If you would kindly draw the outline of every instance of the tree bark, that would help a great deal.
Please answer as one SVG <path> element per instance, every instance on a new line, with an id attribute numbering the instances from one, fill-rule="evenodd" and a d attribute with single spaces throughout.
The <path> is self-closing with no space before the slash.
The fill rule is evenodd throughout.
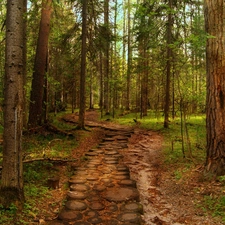
<path id="1" fill-rule="evenodd" d="M 127 80 L 126 95 L 126 110 L 130 110 L 130 91 L 131 79 L 131 75 L 132 57 L 131 39 L 131 7 L 130 0 L 128 0 L 127 3 L 127 36 L 127 77 L 126 82 Z"/>
<path id="2" fill-rule="evenodd" d="M 34 127 L 42 124 L 43 99 L 44 87 L 44 81 L 46 69 L 46 65 L 48 52 L 48 42 L 50 30 L 50 23 L 52 8 L 52 0 L 43 0 L 42 3 L 41 19 L 40 24 L 39 33 L 36 52 L 34 67 L 33 77 L 31 91 L 30 102 L 29 115 L 28 126 L 33 128 Z"/>
<path id="3" fill-rule="evenodd" d="M 165 97 L 164 116 L 164 128 L 168 128 L 169 126 L 169 118 L 170 100 L 170 92 L 171 74 L 171 69 L 172 53 L 172 49 L 170 45 L 172 44 L 172 29 L 173 25 L 172 18 L 172 1 L 174 0 L 169 0 L 168 4 L 169 8 L 168 15 L 167 36 L 167 52 L 166 75 L 166 86 Z"/>
<path id="4" fill-rule="evenodd" d="M 105 34 L 105 38 L 104 61 L 104 106 L 106 114 L 107 114 L 111 113 L 109 111 L 109 51 L 110 47 L 109 40 L 109 0 L 104 0 L 104 22 Z"/>
<path id="5" fill-rule="evenodd" d="M 83 0 L 82 13 L 82 41 L 81 60 L 81 67 L 80 86 L 80 102 L 79 115 L 79 119 L 77 128 L 80 129 L 85 129 L 85 112 L 86 102 L 85 89 L 86 71 L 86 54 L 87 48 L 86 44 L 87 34 L 87 0 Z"/>
<path id="6" fill-rule="evenodd" d="M 24 8 L 23 6 L 24 0 L 17 0 L 13 1 L 7 0 L 7 7 L 6 30 L 6 55 L 4 89 L 4 111 L 3 154 L 3 165 L 0 192 L 0 202 L 3 206 L 8 207 L 12 204 L 14 204 L 18 207 L 22 206 L 24 201 L 23 180 L 22 148 L 22 139 L 23 117 L 24 95 L 23 88 L 24 76 L 23 78 L 24 66 L 23 43 L 24 31 L 23 12 Z"/>
<path id="7" fill-rule="evenodd" d="M 225 2 L 222 0 L 205 0 L 205 23 L 207 32 L 211 37 L 207 39 L 206 54 L 207 76 L 207 96 L 206 115 L 207 137 L 207 148 L 206 167 L 206 171 L 211 173 L 215 175 L 225 175 L 225 53 L 224 55 L 225 49 Z"/>

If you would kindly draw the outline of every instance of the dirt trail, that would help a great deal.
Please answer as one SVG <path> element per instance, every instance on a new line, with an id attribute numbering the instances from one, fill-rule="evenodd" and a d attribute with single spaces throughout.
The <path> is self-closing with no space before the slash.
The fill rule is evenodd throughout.
<path id="1" fill-rule="evenodd" d="M 182 225 L 186 224 L 197 225 L 218 225 L 223 223 L 211 217 L 205 215 L 201 209 L 196 207 L 196 203 L 202 198 L 202 193 L 195 191 L 201 186 L 203 190 L 204 184 L 200 184 L 195 180 L 188 180 L 186 183 L 178 182 L 174 179 L 174 175 L 168 166 L 164 164 L 164 158 L 162 152 L 163 137 L 159 133 L 151 131 L 143 130 L 137 127 L 134 127 L 134 132 L 128 141 L 127 147 L 122 149 L 117 148 L 119 154 L 124 156 L 120 160 L 120 163 L 129 168 L 130 179 L 135 181 L 140 198 L 140 202 L 143 207 L 142 223 L 138 220 L 139 216 L 134 216 L 137 222 L 127 219 L 129 220 L 124 223 L 117 219 L 111 223 L 98 222 L 89 224 L 98 224 L 102 225 L 113 224 L 127 224 L 164 225 Z M 121 126 L 109 122 L 104 121 L 98 122 L 98 114 L 94 111 L 86 112 L 86 120 L 88 125 L 94 127 L 98 126 L 105 127 L 112 127 L 117 128 Z M 106 132 L 97 128 L 97 136 L 91 136 L 90 140 L 93 146 L 100 143 L 99 137 Z M 76 155 L 80 151 L 84 153 L 88 150 L 87 140 L 81 144 L 80 146 L 76 151 Z M 77 115 L 66 115 L 65 121 L 73 123 L 77 121 Z M 93 163 L 99 164 L 98 160 Z M 110 148 L 113 152 L 114 150 L 112 146 Z M 101 188 L 102 183 L 97 187 Z M 197 179 L 195 175 L 192 179 Z M 101 206 L 98 203 L 96 207 Z M 81 224 L 87 224 L 89 223 L 78 223 Z M 75 223 L 67 223 L 70 224 L 77 224 Z"/>

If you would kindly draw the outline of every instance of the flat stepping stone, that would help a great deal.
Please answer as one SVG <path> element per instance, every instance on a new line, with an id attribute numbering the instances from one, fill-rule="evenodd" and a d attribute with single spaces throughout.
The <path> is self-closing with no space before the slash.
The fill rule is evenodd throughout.
<path id="1" fill-rule="evenodd" d="M 90 202 L 100 202 L 102 200 L 100 196 L 93 195 L 89 195 L 91 196 L 88 196 L 87 200 Z"/>
<path id="2" fill-rule="evenodd" d="M 108 155 L 115 155 L 119 153 L 116 151 L 106 151 L 105 153 L 106 157 Z"/>
<path id="3" fill-rule="evenodd" d="M 111 205 L 107 207 L 110 212 L 114 212 L 118 211 L 118 206 L 116 204 L 112 204 L 114 205 Z"/>
<path id="4" fill-rule="evenodd" d="M 88 176 L 86 179 L 89 181 L 95 181 L 99 180 L 99 177 L 93 176 Z"/>
<path id="5" fill-rule="evenodd" d="M 118 154 L 113 155 L 113 157 L 119 159 L 119 158 L 123 158 L 124 156 L 118 153 Z"/>
<path id="6" fill-rule="evenodd" d="M 93 190 L 100 191 L 100 192 L 105 190 L 106 188 L 106 186 L 105 185 L 97 184 L 93 186 Z"/>
<path id="7" fill-rule="evenodd" d="M 105 150 L 108 151 L 114 150 L 114 148 L 112 147 L 106 147 Z"/>
<path id="8" fill-rule="evenodd" d="M 86 209 L 87 207 L 86 203 L 79 201 L 74 200 L 70 200 L 66 202 L 65 205 L 66 208 L 72 210 L 82 211 Z"/>
<path id="9" fill-rule="evenodd" d="M 93 159 L 89 161 L 91 162 L 89 163 L 97 164 L 95 165 L 100 165 L 101 164 L 101 160 L 97 159 Z"/>
<path id="10" fill-rule="evenodd" d="M 99 215 L 97 211 L 93 210 L 89 210 L 85 212 L 84 215 L 88 217 L 97 217 Z"/>
<path id="11" fill-rule="evenodd" d="M 129 175 L 113 175 L 113 177 L 111 177 L 117 180 L 125 180 L 129 179 Z"/>
<path id="12" fill-rule="evenodd" d="M 100 180 L 106 184 L 113 182 L 112 181 L 112 179 L 110 178 L 103 178 Z"/>
<path id="13" fill-rule="evenodd" d="M 108 164 L 117 164 L 118 162 L 118 160 L 106 160 L 105 163 Z"/>
<path id="14" fill-rule="evenodd" d="M 118 140 L 124 140 L 128 141 L 128 137 L 124 136 L 116 136 L 115 138 Z"/>
<path id="15" fill-rule="evenodd" d="M 85 192 L 75 191 L 70 191 L 67 193 L 67 197 L 70 199 L 78 200 L 82 200 L 87 198 L 87 194 L 83 193 Z"/>
<path id="16" fill-rule="evenodd" d="M 87 168 L 93 169 L 97 169 L 97 165 L 93 164 L 89 164 L 88 163 Z"/>
<path id="17" fill-rule="evenodd" d="M 123 165 L 118 165 L 117 168 L 118 171 L 128 171 L 129 173 L 129 168 L 127 166 Z"/>
<path id="18" fill-rule="evenodd" d="M 73 191 L 88 191 L 90 189 L 89 186 L 88 186 L 84 184 L 73 184 L 70 186 L 70 190 Z"/>
<path id="19" fill-rule="evenodd" d="M 118 171 L 111 173 L 114 175 L 129 175 L 129 171 L 125 170 L 126 171 Z"/>
<path id="20" fill-rule="evenodd" d="M 120 146 L 122 143 L 122 146 L 126 145 L 127 147 L 128 141 L 126 140 L 119 140 L 121 139 L 117 140 L 117 142 Z"/>
<path id="21" fill-rule="evenodd" d="M 129 179 L 126 179 L 119 181 L 118 184 L 124 186 L 128 186 L 136 188 L 136 181 Z"/>
<path id="22" fill-rule="evenodd" d="M 97 149 L 93 151 L 98 154 L 103 154 L 104 152 L 104 151 L 100 149 Z"/>
<path id="23" fill-rule="evenodd" d="M 103 141 L 107 142 L 114 141 L 115 141 L 115 138 L 104 138 Z"/>
<path id="24" fill-rule="evenodd" d="M 97 156 L 98 154 L 99 153 L 92 152 L 88 152 L 84 154 L 86 155 L 84 156 Z"/>
<path id="25" fill-rule="evenodd" d="M 75 171 L 75 175 L 78 176 L 80 176 L 87 175 L 87 171 L 82 171 L 84 170 L 80 171 Z M 73 177 L 73 176 L 72 175 L 72 177 Z"/>
<path id="26" fill-rule="evenodd" d="M 95 218 L 89 218 L 88 221 L 89 222 L 92 224 L 98 224 L 102 223 L 102 219 L 98 217 L 93 217 Z"/>
<path id="27" fill-rule="evenodd" d="M 73 178 L 69 180 L 69 184 L 84 184 L 86 181 L 86 179 L 81 179 Z"/>
<path id="28" fill-rule="evenodd" d="M 128 203 L 124 205 L 121 206 L 121 211 L 137 212 L 142 213 L 143 213 L 143 206 L 140 204 L 136 202 L 131 202 L 129 203 Z"/>
<path id="29" fill-rule="evenodd" d="M 68 221 L 81 220 L 83 217 L 81 213 L 76 211 L 70 210 L 64 210 L 66 209 L 63 210 L 60 212 L 58 218 L 59 216 L 59 219 Z"/>
<path id="30" fill-rule="evenodd" d="M 91 202 L 89 206 L 91 208 L 89 209 L 96 210 L 103 210 L 105 208 L 104 204 L 103 204 L 99 201 L 94 201 L 92 202 Z"/>
<path id="31" fill-rule="evenodd" d="M 120 220 L 122 222 L 136 223 L 139 224 L 141 220 L 140 214 L 131 212 L 126 212 L 128 213 L 123 213 L 121 214 L 117 217 L 119 221 Z"/>
<path id="32" fill-rule="evenodd" d="M 110 174 L 112 171 L 109 169 L 105 169 L 101 172 L 104 174 Z"/>
<path id="33" fill-rule="evenodd" d="M 131 200 L 139 200 L 139 194 L 137 190 L 137 189 L 130 187 L 122 187 L 120 188 L 116 187 L 112 187 L 114 188 L 108 188 L 107 191 L 104 192 L 103 197 L 109 201 L 116 202 L 125 202 Z"/>
<path id="34" fill-rule="evenodd" d="M 127 144 L 122 143 L 120 144 L 121 148 L 127 148 L 128 147 Z"/>

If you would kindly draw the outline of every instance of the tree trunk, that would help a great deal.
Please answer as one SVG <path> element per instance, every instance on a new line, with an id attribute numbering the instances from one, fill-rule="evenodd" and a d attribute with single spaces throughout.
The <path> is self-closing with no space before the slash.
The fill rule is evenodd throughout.
<path id="1" fill-rule="evenodd" d="M 48 51 L 48 42 L 50 30 L 50 22 L 52 7 L 52 0 L 43 0 L 42 3 L 41 19 L 40 24 L 39 33 L 36 52 L 34 67 L 33 77 L 31 91 L 30 102 L 29 115 L 28 126 L 30 127 L 34 127 L 42 124 L 42 117 L 43 103 L 44 81 L 45 74 L 46 70 L 46 66 Z"/>
<path id="2" fill-rule="evenodd" d="M 108 113 L 109 115 L 109 48 L 110 50 L 109 41 L 109 0 L 104 0 L 104 17 L 105 35 L 106 35 L 105 40 L 105 45 L 104 66 L 104 107 L 107 115 Z"/>
<path id="3" fill-rule="evenodd" d="M 79 119 L 77 128 L 80 129 L 84 129 L 85 127 L 85 123 L 84 125 L 85 119 L 85 112 L 86 102 L 85 89 L 86 71 L 86 52 L 87 48 L 86 44 L 87 34 L 87 0 L 83 0 L 82 13 L 82 41 L 81 60 L 81 67 L 80 86 L 80 100 L 79 115 Z"/>
<path id="4" fill-rule="evenodd" d="M 128 0 L 127 3 L 127 9 L 128 7 L 127 14 L 127 80 L 126 78 L 127 87 L 126 92 L 127 90 L 126 97 L 126 110 L 130 110 L 130 91 L 131 79 L 131 75 L 132 57 L 131 39 L 131 9 L 130 0 Z"/>
<path id="5" fill-rule="evenodd" d="M 168 16 L 167 35 L 167 56 L 166 61 L 167 59 L 166 70 L 166 86 L 165 97 L 164 116 L 164 128 L 168 128 L 169 126 L 169 118 L 170 100 L 170 89 L 171 77 L 171 73 L 172 49 L 170 45 L 171 45 L 172 41 L 172 28 L 173 24 L 172 19 L 172 1 L 174 0 L 169 0 L 169 8 Z"/>
<path id="6" fill-rule="evenodd" d="M 14 204 L 18 207 L 22 206 L 24 201 L 23 182 L 22 146 L 23 111 L 24 102 L 23 87 L 24 78 L 23 74 L 24 70 L 23 40 L 24 34 L 23 12 L 24 8 L 23 6 L 24 0 L 16 0 L 12 2 L 8 0 L 7 5 L 6 32 L 6 56 L 4 90 L 4 111 L 3 154 L 3 165 L 0 192 L 0 202 L 3 206 L 8 207 L 12 204 Z"/>
<path id="7" fill-rule="evenodd" d="M 207 40 L 206 54 L 207 76 L 207 101 L 206 109 L 207 142 L 207 147 L 206 170 L 211 173 L 217 175 L 225 175 L 225 130 L 224 126 L 225 122 L 225 53 L 225 35 L 224 37 L 225 29 L 225 2 L 222 0 L 205 0 L 205 20 L 206 30 L 208 34 L 213 36 Z"/>

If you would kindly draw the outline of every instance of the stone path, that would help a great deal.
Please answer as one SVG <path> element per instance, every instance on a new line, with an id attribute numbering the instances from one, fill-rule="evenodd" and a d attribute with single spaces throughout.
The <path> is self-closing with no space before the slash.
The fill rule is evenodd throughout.
<path id="1" fill-rule="evenodd" d="M 143 210 L 142 206 L 139 202 L 139 194 L 136 188 L 136 182 L 130 178 L 130 173 L 128 167 L 123 162 L 120 152 L 127 148 L 128 139 L 131 135 L 133 131 L 131 128 L 114 127 L 110 128 L 108 126 L 105 137 L 97 147 L 88 151 L 85 156 L 88 158 L 87 162 L 84 166 L 77 167 L 69 181 L 70 189 L 67 194 L 67 198 L 64 207 L 60 212 L 57 219 L 49 223 L 52 225 L 65 225 L 69 224 L 76 225 L 88 225 L 92 224 L 107 225 L 139 225 L 143 224 L 142 217 Z"/>

